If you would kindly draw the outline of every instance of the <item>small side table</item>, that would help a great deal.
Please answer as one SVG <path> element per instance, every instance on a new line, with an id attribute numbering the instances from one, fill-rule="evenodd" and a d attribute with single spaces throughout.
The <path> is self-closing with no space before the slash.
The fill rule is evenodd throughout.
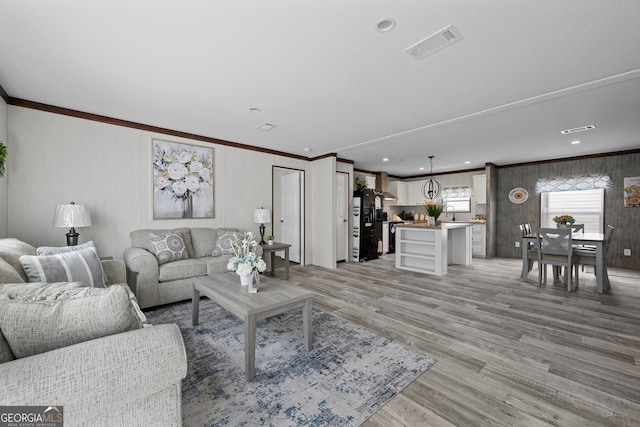
<path id="1" fill-rule="evenodd" d="M 290 244 L 274 242 L 272 245 L 265 244 L 261 246 L 263 250 L 263 254 L 266 256 L 269 252 L 271 255 L 271 275 L 274 276 L 275 274 L 275 253 L 282 251 L 284 252 L 284 256 L 285 280 L 289 280 L 289 249 L 291 246 Z"/>

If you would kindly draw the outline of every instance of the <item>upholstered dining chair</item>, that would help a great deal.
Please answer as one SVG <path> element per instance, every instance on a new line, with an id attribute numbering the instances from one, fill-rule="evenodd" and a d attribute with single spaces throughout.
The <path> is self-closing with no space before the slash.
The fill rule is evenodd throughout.
<path id="1" fill-rule="evenodd" d="M 594 273 L 597 275 L 598 273 L 596 270 L 596 248 L 589 246 L 579 246 L 573 249 L 573 254 L 578 257 L 578 263 L 584 266 L 586 265 L 592 265 Z M 604 261 L 605 267 L 607 264 L 607 256 L 609 252 L 609 245 L 611 242 L 611 238 L 616 228 L 612 226 L 607 224 L 607 229 L 604 233 Z"/>
<path id="2" fill-rule="evenodd" d="M 573 257 L 572 236 L 572 230 L 569 228 L 540 228 L 538 231 L 538 239 L 536 239 L 538 247 L 538 261 L 539 269 L 538 276 L 539 286 L 541 286 L 543 281 L 543 275 L 545 283 L 547 278 L 547 265 L 551 265 L 555 267 L 565 267 L 564 272 L 564 281 L 568 291 L 572 290 Z"/>

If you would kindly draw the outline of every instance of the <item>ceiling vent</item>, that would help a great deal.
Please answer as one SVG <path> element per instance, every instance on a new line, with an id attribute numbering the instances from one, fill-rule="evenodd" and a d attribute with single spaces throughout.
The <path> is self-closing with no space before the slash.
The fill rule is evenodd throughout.
<path id="1" fill-rule="evenodd" d="M 592 125 L 587 125 L 575 128 L 560 131 L 562 132 L 560 133 L 564 135 L 595 129 L 595 125 L 591 124 Z"/>
<path id="2" fill-rule="evenodd" d="M 405 49 L 405 52 L 417 60 L 421 60 L 430 55 L 463 39 L 463 37 L 451 24 L 443 29 L 437 32 L 417 43 Z"/>
<path id="3" fill-rule="evenodd" d="M 276 125 L 271 123 L 265 122 L 255 128 L 258 130 L 260 130 L 266 132 L 270 131 L 276 127 L 278 126 Z"/>

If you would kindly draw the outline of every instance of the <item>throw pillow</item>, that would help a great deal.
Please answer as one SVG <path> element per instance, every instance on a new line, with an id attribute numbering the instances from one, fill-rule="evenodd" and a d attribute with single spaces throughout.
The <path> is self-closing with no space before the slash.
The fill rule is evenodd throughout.
<path id="1" fill-rule="evenodd" d="M 2 258 L 0 258 L 0 283 L 4 284 L 7 283 L 24 283 L 25 281 L 16 269 Z"/>
<path id="2" fill-rule="evenodd" d="M 25 282 L 29 280 L 23 270 L 19 258 L 23 255 L 36 255 L 36 248 L 27 243 L 26 243 L 14 238 L 6 238 L 4 239 L 0 239 L 0 258 L 4 259 L 8 263 L 19 273 Z"/>
<path id="3" fill-rule="evenodd" d="M 88 248 L 77 251 L 64 253 L 54 255 L 35 256 L 27 255 L 20 256 L 20 261 L 25 272 L 29 279 L 29 282 L 43 282 L 47 283 L 58 282 L 82 282 L 94 287 L 105 287 L 104 276 L 103 270 L 95 248 Z"/>
<path id="4" fill-rule="evenodd" d="M 240 232 L 228 231 L 230 230 L 219 229 L 217 232 L 218 236 L 212 254 L 212 256 L 216 257 L 224 255 L 233 255 L 233 242 L 238 239 L 242 239 L 244 234 Z"/>
<path id="5" fill-rule="evenodd" d="M 184 241 L 180 234 L 174 233 L 150 233 L 150 239 L 154 250 L 152 251 L 158 260 L 158 264 L 164 264 L 172 261 L 176 261 L 189 258 Z"/>
<path id="6" fill-rule="evenodd" d="M 108 288 L 94 288 L 84 287 L 51 293 L 44 298 L 27 295 L 0 295 L 0 328 L 15 357 L 21 358 L 90 340 L 136 329 L 142 328 L 144 315 L 134 306 L 125 287 L 121 285 L 114 285 Z"/>
<path id="7" fill-rule="evenodd" d="M 56 247 L 44 246 L 36 248 L 36 255 L 51 255 L 70 252 L 77 251 L 91 247 L 95 248 L 97 249 L 93 241 L 90 241 L 83 244 L 72 246 Z"/>

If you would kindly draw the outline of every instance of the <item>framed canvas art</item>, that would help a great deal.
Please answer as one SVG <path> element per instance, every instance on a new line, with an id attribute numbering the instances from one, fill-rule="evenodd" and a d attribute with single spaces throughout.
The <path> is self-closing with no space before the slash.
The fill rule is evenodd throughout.
<path id="1" fill-rule="evenodd" d="M 152 139 L 153 157 L 153 219 L 193 218 L 214 218 L 214 191 L 213 148 L 192 145 Z"/>
<path id="2" fill-rule="evenodd" d="M 624 177 L 624 207 L 640 207 L 640 177 Z"/>

